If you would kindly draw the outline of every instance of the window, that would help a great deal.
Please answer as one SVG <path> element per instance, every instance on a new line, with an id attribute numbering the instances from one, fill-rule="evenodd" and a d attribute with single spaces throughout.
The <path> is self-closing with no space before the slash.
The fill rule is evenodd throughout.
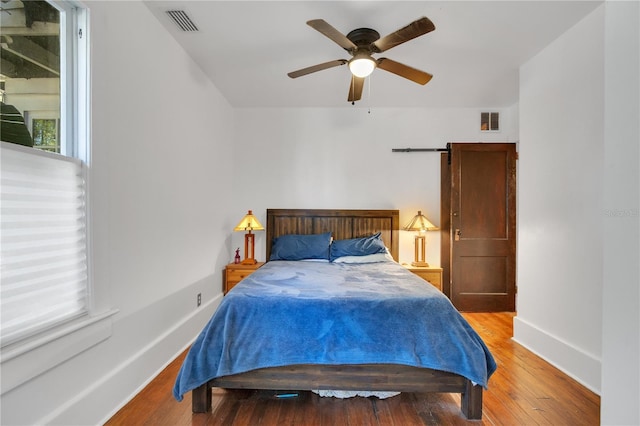
<path id="1" fill-rule="evenodd" d="M 86 198 L 86 171 L 88 159 L 87 69 L 86 11 L 71 2 L 35 0 L 9 2 L 0 9 L 1 65 L 2 112 L 1 177 L 0 200 L 2 204 L 1 226 L 0 341 L 2 347 L 40 335 L 71 320 L 86 316 L 89 311 L 89 299 Z M 21 135 L 20 141 L 10 139 L 15 132 Z"/>

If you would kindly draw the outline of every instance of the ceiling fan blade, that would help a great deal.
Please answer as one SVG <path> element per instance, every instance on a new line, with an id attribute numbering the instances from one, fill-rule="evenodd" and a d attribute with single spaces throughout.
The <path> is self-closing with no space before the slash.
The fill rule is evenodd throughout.
<path id="1" fill-rule="evenodd" d="M 326 69 L 346 64 L 348 61 L 343 59 L 339 59 L 304 68 L 296 71 L 290 72 L 287 75 L 291 78 L 295 78 Z"/>
<path id="2" fill-rule="evenodd" d="M 377 60 L 377 67 L 420 84 L 424 85 L 430 81 L 434 77 L 430 74 L 425 72 L 386 58 L 381 58 Z"/>
<path id="3" fill-rule="evenodd" d="M 358 47 L 343 34 L 336 29 L 325 21 L 321 19 L 315 19 L 307 22 L 307 24 L 321 33 L 348 51 L 354 50 Z"/>
<path id="4" fill-rule="evenodd" d="M 361 99 L 362 95 L 365 78 L 357 77 L 352 75 L 351 84 L 350 82 L 349 90 L 348 101 L 352 103 Z"/>
<path id="5" fill-rule="evenodd" d="M 388 35 L 383 37 L 372 43 L 372 46 L 376 53 L 383 52 L 405 42 L 435 30 L 435 25 L 427 17 L 423 17 Z"/>

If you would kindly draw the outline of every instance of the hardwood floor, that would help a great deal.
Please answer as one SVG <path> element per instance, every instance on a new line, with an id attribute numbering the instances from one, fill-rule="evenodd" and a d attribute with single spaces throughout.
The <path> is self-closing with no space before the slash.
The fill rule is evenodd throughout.
<path id="1" fill-rule="evenodd" d="M 212 413 L 192 414 L 190 393 L 179 403 L 170 395 L 174 380 L 185 353 L 181 355 L 131 401 L 108 421 L 107 425 L 350 425 L 511 425 L 598 425 L 600 421 L 600 397 L 511 340 L 513 313 L 467 313 L 465 317 L 481 336 L 492 352 L 499 366 L 489 382 L 489 389 L 484 392 L 483 417 L 482 421 L 467 421 L 460 411 L 459 394 L 441 394 L 405 393 L 383 400 L 372 398 L 354 398 L 342 400 L 331 398 L 322 398 L 310 392 L 299 392 L 299 397 L 287 399 L 276 398 L 274 391 L 258 391 L 214 389 Z"/>

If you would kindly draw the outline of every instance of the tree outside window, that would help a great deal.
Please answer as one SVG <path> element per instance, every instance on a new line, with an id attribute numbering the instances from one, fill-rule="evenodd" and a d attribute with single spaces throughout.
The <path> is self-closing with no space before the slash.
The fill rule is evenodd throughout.
<path id="1" fill-rule="evenodd" d="M 60 146 L 58 142 L 57 119 L 32 119 L 32 135 L 35 148 L 58 153 L 60 152 Z"/>

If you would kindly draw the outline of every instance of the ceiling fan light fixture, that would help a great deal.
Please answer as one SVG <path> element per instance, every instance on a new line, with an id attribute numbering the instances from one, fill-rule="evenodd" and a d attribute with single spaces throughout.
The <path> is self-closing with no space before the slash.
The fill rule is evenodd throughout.
<path id="1" fill-rule="evenodd" d="M 369 55 L 363 54 L 354 56 L 349 62 L 349 68 L 352 74 L 357 77 L 363 78 L 368 76 L 372 73 L 376 66 L 376 63 Z"/>

